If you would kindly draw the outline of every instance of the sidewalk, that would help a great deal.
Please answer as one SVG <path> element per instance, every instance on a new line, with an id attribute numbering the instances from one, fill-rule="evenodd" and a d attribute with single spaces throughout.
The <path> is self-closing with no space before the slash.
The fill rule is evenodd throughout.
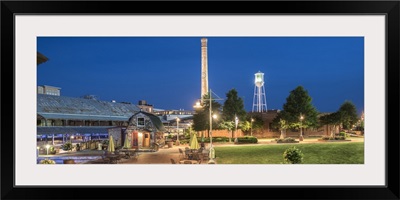
<path id="1" fill-rule="evenodd" d="M 175 146 L 169 149 L 166 145 L 164 148 L 160 148 L 158 152 L 139 152 L 139 157 L 136 159 L 126 159 L 122 158 L 118 164 L 172 164 L 171 159 L 175 160 L 178 164 L 180 159 L 179 154 L 179 147 L 183 150 L 188 146 L 186 143 L 185 145 Z M 39 155 L 38 159 L 51 158 L 55 158 L 74 159 L 85 159 L 84 157 L 87 157 L 89 161 L 88 164 L 92 161 L 102 159 L 101 157 L 104 153 L 104 150 L 84 150 L 76 152 L 67 152 L 55 155 Z M 249 145 L 282 145 L 277 143 L 272 139 L 259 139 L 258 144 L 239 144 L 240 146 Z M 237 144 L 229 143 L 213 143 L 213 146 L 237 146 Z M 314 139 L 306 139 L 300 143 L 322 143 Z M 364 140 L 359 138 L 355 139 L 351 138 L 353 140 L 350 142 L 359 142 Z M 201 165 L 202 164 L 207 164 L 207 161 L 202 161 Z"/>

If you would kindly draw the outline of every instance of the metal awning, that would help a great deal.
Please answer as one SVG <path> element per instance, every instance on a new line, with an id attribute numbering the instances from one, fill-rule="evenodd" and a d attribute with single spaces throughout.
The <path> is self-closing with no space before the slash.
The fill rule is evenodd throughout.
<path id="1" fill-rule="evenodd" d="M 98 120 L 103 121 L 128 121 L 130 117 L 131 116 L 115 116 L 97 115 L 93 115 L 77 114 L 73 114 L 53 113 L 46 113 L 38 112 L 37 114 L 41 116 L 46 119 L 57 119 L 76 120 L 90 120 L 94 121 Z"/>
<path id="2" fill-rule="evenodd" d="M 86 126 L 82 127 L 78 126 L 38 126 L 37 129 L 37 135 L 48 134 L 97 134 L 108 134 L 108 130 L 109 128 L 113 128 L 116 126 Z"/>

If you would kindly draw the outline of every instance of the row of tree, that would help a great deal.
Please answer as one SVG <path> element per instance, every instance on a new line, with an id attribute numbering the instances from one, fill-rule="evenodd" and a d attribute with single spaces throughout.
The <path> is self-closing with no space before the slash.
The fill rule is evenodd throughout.
<path id="1" fill-rule="evenodd" d="M 281 130 L 281 137 L 285 137 L 286 130 L 291 129 L 295 129 L 300 130 L 306 128 L 317 128 L 325 125 L 329 125 L 334 127 L 339 126 L 345 129 L 350 129 L 353 125 L 357 123 L 358 119 L 356 108 L 354 104 L 346 100 L 336 112 L 328 114 L 320 114 L 312 104 L 312 99 L 308 94 L 308 92 L 301 86 L 299 86 L 291 91 L 283 106 L 283 110 L 278 113 L 272 124 L 273 128 Z M 214 99 L 208 100 L 210 98 L 209 94 L 204 95 L 201 109 L 196 109 L 196 113 L 193 117 L 193 130 L 198 131 L 209 130 L 210 123 L 210 103 L 212 109 L 211 114 L 216 114 L 221 117 L 217 119 L 211 120 L 213 129 L 224 129 L 229 131 L 232 133 L 237 128 L 246 132 L 252 129 L 261 129 L 263 126 L 263 122 L 261 118 L 257 116 L 252 116 L 245 111 L 244 106 L 243 99 L 239 97 L 236 89 L 232 89 L 226 93 L 226 99 L 223 106 Z M 236 119 L 239 122 L 236 127 Z"/>

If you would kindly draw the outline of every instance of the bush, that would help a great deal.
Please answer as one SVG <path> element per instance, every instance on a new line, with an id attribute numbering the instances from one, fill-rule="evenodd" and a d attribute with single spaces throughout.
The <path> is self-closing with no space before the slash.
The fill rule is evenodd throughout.
<path id="1" fill-rule="evenodd" d="M 302 163 L 303 159 L 303 154 L 300 150 L 293 146 L 293 147 L 286 149 L 284 153 L 283 154 L 284 161 L 287 163 L 294 164 L 298 164 Z"/>
<path id="2" fill-rule="evenodd" d="M 346 137 L 348 135 L 344 132 L 340 132 L 339 135 L 341 137 Z"/>
<path id="3" fill-rule="evenodd" d="M 180 139 L 180 144 L 189 144 L 189 139 Z"/>
<path id="4" fill-rule="evenodd" d="M 324 136 L 320 139 L 325 140 L 327 140 L 334 139 L 329 136 Z"/>
<path id="5" fill-rule="evenodd" d="M 65 151 L 69 151 L 73 149 L 73 147 L 72 143 L 68 142 L 66 143 L 63 145 L 62 144 L 62 149 Z"/>
<path id="6" fill-rule="evenodd" d="M 227 137 L 212 137 L 212 141 L 215 142 L 229 142 L 229 138 Z M 209 138 L 204 138 L 204 143 L 208 143 L 210 142 L 210 138 L 208 137 Z M 200 137 L 198 137 L 198 142 L 201 143 L 202 138 Z"/>
<path id="7" fill-rule="evenodd" d="M 56 154 L 56 151 L 54 146 L 50 146 L 49 149 L 49 154 Z"/>
<path id="8" fill-rule="evenodd" d="M 41 164 L 55 164 L 57 163 L 53 160 L 47 159 L 43 159 L 45 160 L 41 160 L 40 163 Z"/>
<path id="9" fill-rule="evenodd" d="M 294 143 L 297 141 L 293 138 L 290 137 L 282 139 L 278 138 L 274 140 L 278 142 L 276 143 Z"/>
<path id="10" fill-rule="evenodd" d="M 108 140 L 103 140 L 102 143 L 102 145 L 108 145 L 109 144 L 109 140 L 107 139 Z"/>
<path id="11" fill-rule="evenodd" d="M 244 137 L 240 137 L 236 138 L 238 139 L 238 144 L 247 144 L 258 143 L 258 139 L 256 137 L 250 136 L 246 136 Z"/>
<path id="12" fill-rule="evenodd" d="M 327 140 L 346 140 L 346 137 L 344 136 L 337 136 L 333 138 L 329 136 L 325 136 L 320 139 Z"/>

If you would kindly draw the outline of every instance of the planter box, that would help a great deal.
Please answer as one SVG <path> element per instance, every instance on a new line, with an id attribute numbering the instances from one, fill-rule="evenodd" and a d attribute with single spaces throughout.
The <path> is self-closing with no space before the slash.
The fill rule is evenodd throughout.
<path id="1" fill-rule="evenodd" d="M 167 142 L 168 148 L 172 148 L 173 146 L 173 142 Z"/>

